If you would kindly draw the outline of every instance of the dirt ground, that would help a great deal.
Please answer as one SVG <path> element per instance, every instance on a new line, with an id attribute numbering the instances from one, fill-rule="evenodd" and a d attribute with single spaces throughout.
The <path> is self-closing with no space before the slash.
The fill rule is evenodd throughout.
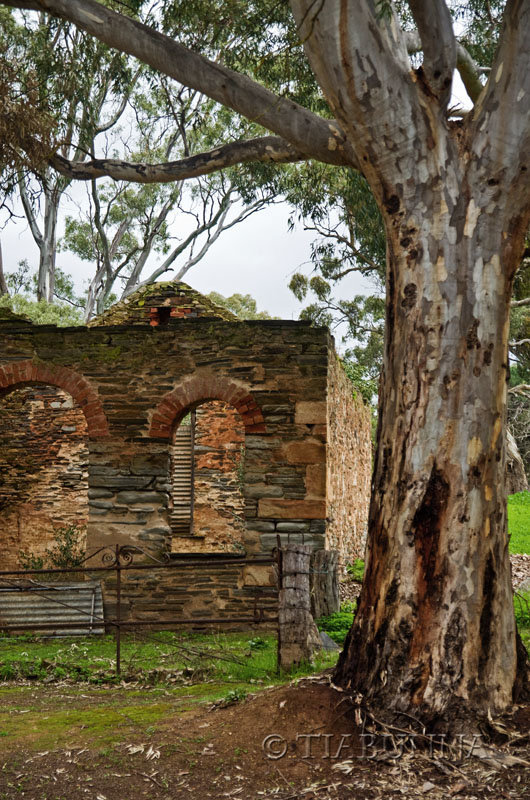
<path id="1" fill-rule="evenodd" d="M 411 750 L 410 740 L 382 737 L 376 741 L 359 727 L 359 715 L 345 695 L 332 687 L 326 675 L 282 687 L 267 689 L 227 707 L 204 696 L 199 699 L 192 694 L 150 693 L 117 688 L 76 690 L 66 687 L 35 687 L 18 697 L 6 688 L 0 695 L 0 797 L 36 800 L 127 800 L 181 798 L 238 798 L 250 800 L 325 800 L 329 798 L 353 798 L 361 800 L 416 798 L 472 800 L 514 798 L 530 798 L 530 774 L 525 763 L 497 769 L 483 757 L 481 741 L 462 743 L 451 752 L 436 736 L 427 746 Z M 530 764 L 530 708 L 519 708 L 504 722 L 511 729 L 511 747 L 497 743 L 497 752 L 506 751 Z M 107 706 L 105 719 L 96 724 L 97 714 L 103 704 Z"/>

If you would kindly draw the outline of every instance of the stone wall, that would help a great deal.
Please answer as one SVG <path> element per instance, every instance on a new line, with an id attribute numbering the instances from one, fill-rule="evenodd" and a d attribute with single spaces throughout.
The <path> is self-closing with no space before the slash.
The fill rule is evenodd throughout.
<path id="1" fill-rule="evenodd" d="M 192 549 L 204 552 L 242 549 L 244 526 L 244 452 L 245 430 L 239 413 L 232 407 L 225 403 L 214 401 L 197 407 L 194 449 L 194 488 L 193 535 L 200 538 L 201 545 Z"/>
<path id="2" fill-rule="evenodd" d="M 268 552 L 276 545 L 276 535 L 299 534 L 302 527 L 320 547 L 324 543 L 325 497 L 305 488 L 308 467 L 325 459 L 325 427 L 309 433 L 294 420 L 300 403 L 321 401 L 326 391 L 328 354 L 332 345 L 327 331 L 292 322 L 229 322 L 201 317 L 190 321 L 174 317 L 165 327 L 146 325 L 59 329 L 52 326 L 36 326 L 5 314 L 1 323 L 0 386 L 5 394 L 20 386 L 44 381 L 68 391 L 86 415 L 89 455 L 89 489 L 88 549 L 114 543 L 134 543 L 155 553 L 168 548 L 171 539 L 168 512 L 170 494 L 169 449 L 173 429 L 187 411 L 213 398 L 235 407 L 245 427 L 244 526 L 242 543 L 247 553 Z"/>
<path id="3" fill-rule="evenodd" d="M 121 618 L 126 621 L 135 620 L 151 624 L 155 627 L 158 622 L 182 618 L 198 619 L 208 617 L 227 618 L 237 616 L 252 617 L 255 604 L 271 615 L 277 613 L 277 580 L 274 566 L 264 565 L 241 565 L 236 562 L 216 564 L 216 556 L 210 556 L 203 564 L 188 566 L 181 558 L 169 569 L 145 570 L 139 571 L 131 570 L 122 572 L 121 595 Z M 104 594 L 105 612 L 107 620 L 114 618 L 116 613 L 115 574 L 111 573 L 105 581 Z M 226 554 L 218 554 L 218 558 L 226 558 Z M 221 630 L 230 630 L 225 623 Z M 277 627 L 272 622 L 269 627 Z M 242 627 L 235 623 L 234 628 Z"/>
<path id="4" fill-rule="evenodd" d="M 370 465 L 368 415 L 353 395 L 336 359 L 329 331 L 302 322 L 260 321 L 241 322 L 209 316 L 210 308 L 192 296 L 189 304 L 181 284 L 176 302 L 170 296 L 171 287 L 157 285 L 155 295 L 142 290 L 140 299 L 119 305 L 119 323 L 109 314 L 96 326 L 57 329 L 53 326 L 36 326 L 6 310 L 0 310 L 0 396 L 12 399 L 14 390 L 45 385 L 66 392 L 83 414 L 88 460 L 88 504 L 87 549 L 131 543 L 155 556 L 172 549 L 170 452 L 174 431 L 186 414 L 212 400 L 227 405 L 242 427 L 237 437 L 228 436 L 231 447 L 212 449 L 215 430 L 199 433 L 197 460 L 198 492 L 197 527 L 210 531 L 201 544 L 192 541 L 193 551 L 219 546 L 250 555 L 270 553 L 279 541 L 303 542 L 319 549 L 326 544 L 353 555 L 360 546 L 367 500 Z M 211 484 L 216 484 L 214 493 L 227 507 L 229 495 L 242 489 L 242 501 L 233 510 L 244 519 L 236 534 L 220 513 L 211 515 L 215 501 Z M 198 592 L 215 594 L 217 606 L 223 601 L 216 588 L 226 588 L 224 579 L 210 583 L 200 578 Z M 228 462 L 240 452 L 241 435 L 244 439 L 244 469 L 228 470 Z M 1 534 L 4 543 L 17 538 L 17 525 L 11 520 Z M 236 582 L 232 588 L 243 593 L 239 597 L 248 599 L 252 591 Z M 192 307 L 192 319 L 179 313 Z M 128 312 L 133 314 L 134 324 L 126 324 Z M 326 517 L 330 522 L 326 540 Z M 79 462 L 86 463 L 86 450 Z"/>
<path id="5" fill-rule="evenodd" d="M 219 552 L 243 549 L 242 542 L 245 527 L 244 510 L 244 452 L 245 430 L 241 417 L 234 407 L 219 401 L 211 401 L 201 405 L 175 430 L 171 455 L 171 482 L 173 486 L 173 493 L 170 499 L 171 512 L 172 552 Z"/>
<path id="6" fill-rule="evenodd" d="M 2 534 L 2 569 L 17 568 L 19 550 L 41 556 L 52 542 L 54 529 L 73 524 L 86 531 L 88 515 L 88 463 L 87 426 L 85 417 L 68 394 L 54 387 L 41 385 L 21 388 L 0 399 L 0 530 Z"/>
<path id="7" fill-rule="evenodd" d="M 327 397 L 327 421 L 328 437 L 326 473 L 327 515 L 326 548 L 339 551 L 341 562 L 348 563 L 364 556 L 371 478 L 371 429 L 370 410 L 363 402 L 360 393 L 355 392 L 337 357 L 331 357 L 329 363 Z"/>

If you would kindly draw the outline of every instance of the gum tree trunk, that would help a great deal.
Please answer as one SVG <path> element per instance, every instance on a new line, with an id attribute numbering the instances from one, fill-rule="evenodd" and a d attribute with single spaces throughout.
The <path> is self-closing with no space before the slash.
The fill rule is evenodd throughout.
<path id="1" fill-rule="evenodd" d="M 308 0 L 291 0 L 309 59 L 332 110 L 346 134 L 381 209 L 387 233 L 387 304 L 384 367 L 381 383 L 378 440 L 368 532 L 367 568 L 358 610 L 334 679 L 350 691 L 362 694 L 380 715 L 403 712 L 449 728 L 461 718 L 506 710 L 526 668 L 517 654 L 506 527 L 504 429 L 508 362 L 507 345 L 511 283 L 521 255 L 530 213 L 527 172 L 530 141 L 524 103 L 528 93 L 528 70 L 520 69 L 515 57 L 530 53 L 530 4 L 508 0 L 501 43 L 487 86 L 478 86 L 476 107 L 463 123 L 449 121 L 447 113 L 457 49 L 449 11 L 442 0 L 426 3 L 408 0 L 423 48 L 423 66 L 411 73 L 404 37 L 395 17 L 380 15 L 370 0 L 316 4 Z"/>
<path id="2" fill-rule="evenodd" d="M 507 344 L 511 280 L 518 262 L 506 224 L 506 210 L 493 202 L 490 213 L 478 212 L 485 198 L 463 178 L 452 183 L 447 175 L 442 190 L 432 180 L 432 207 L 442 210 L 422 220 L 417 208 L 390 217 L 388 226 L 387 337 L 380 399 L 378 452 L 374 470 L 365 579 L 357 615 L 337 669 L 336 681 L 393 712 L 410 711 L 430 721 L 457 716 L 466 709 L 501 711 L 511 704 L 517 673 L 515 630 L 506 526 L 504 429 L 508 373 Z M 456 198 L 452 215 L 447 213 L 445 196 Z"/>
<path id="3" fill-rule="evenodd" d="M 448 727 L 457 719 L 506 710 L 525 678 L 527 657 L 517 653 L 506 530 L 503 424 L 508 373 L 507 348 L 510 290 L 530 219 L 529 180 L 530 0 L 506 0 L 500 43 L 486 82 L 456 39 L 446 0 L 407 0 L 416 31 L 404 32 L 391 4 L 365 0 L 289 0 L 310 66 L 335 119 L 320 116 L 157 32 L 92 0 L 0 0 L 0 4 L 49 11 L 274 132 L 276 137 L 238 143 L 237 150 L 222 148 L 161 170 L 104 159 L 78 165 L 60 159 L 66 176 L 87 178 L 108 175 L 118 179 L 141 173 L 145 181 L 197 175 L 248 159 L 289 161 L 311 159 L 362 171 L 384 216 L 388 242 L 386 351 L 380 401 L 379 437 L 370 516 L 367 567 L 359 608 L 334 680 L 363 695 L 382 713 L 408 713 Z M 461 122 L 450 121 L 449 102 L 454 71 L 458 64 L 474 108 Z M 423 54 L 422 66 L 412 70 L 407 48 Z"/>

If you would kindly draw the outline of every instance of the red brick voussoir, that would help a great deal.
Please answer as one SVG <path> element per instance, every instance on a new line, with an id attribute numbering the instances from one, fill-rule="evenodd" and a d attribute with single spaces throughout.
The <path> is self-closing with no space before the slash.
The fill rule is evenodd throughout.
<path id="1" fill-rule="evenodd" d="M 0 365 L 0 394 L 4 394 L 23 384 L 43 384 L 56 386 L 70 394 L 73 399 L 84 413 L 87 424 L 87 431 L 89 439 L 103 438 L 109 436 L 108 422 L 96 389 L 80 374 L 67 367 L 43 363 L 35 363 L 29 360 L 4 363 Z"/>
<path id="2" fill-rule="evenodd" d="M 263 415 L 257 403 L 244 387 L 238 386 L 230 380 L 215 374 L 201 374 L 192 377 L 184 381 L 181 386 L 166 394 L 155 409 L 152 417 L 149 434 L 152 438 L 170 438 L 175 422 L 186 410 L 203 402 L 214 400 L 221 400 L 235 407 L 242 417 L 246 433 L 267 433 Z"/>

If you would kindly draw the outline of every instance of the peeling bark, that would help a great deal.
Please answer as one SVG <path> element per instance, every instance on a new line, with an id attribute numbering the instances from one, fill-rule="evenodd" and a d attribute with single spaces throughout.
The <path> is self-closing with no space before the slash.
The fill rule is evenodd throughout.
<path id="1" fill-rule="evenodd" d="M 5 4 L 45 10 L 73 21 L 83 29 L 265 126 L 306 156 L 361 168 L 381 209 L 387 232 L 387 307 L 384 364 L 379 403 L 378 447 L 373 477 L 365 579 L 355 620 L 337 667 L 335 680 L 350 691 L 360 693 L 384 715 L 413 714 L 428 725 L 450 727 L 463 718 L 504 711 L 528 684 L 527 661 L 516 638 L 506 529 L 504 428 L 508 371 L 507 347 L 511 288 L 530 219 L 529 157 L 530 151 L 530 4 L 525 0 L 507 0 L 502 41 L 484 90 L 473 75 L 472 97 L 478 101 L 463 125 L 449 124 L 445 118 L 448 74 L 455 59 L 463 60 L 459 47 L 455 50 L 444 1 L 431 0 L 433 29 L 421 3 L 411 1 L 425 57 L 424 67 L 411 72 L 407 54 L 409 43 L 395 16 L 378 16 L 374 0 L 290 0 L 308 59 L 337 122 L 325 120 L 255 83 L 189 51 L 167 38 L 90 0 L 2 0 Z"/>
<path id="2" fill-rule="evenodd" d="M 490 216 L 473 212 L 480 187 L 470 187 L 463 159 L 460 164 L 458 185 L 454 192 L 446 175 L 434 204 L 444 210 L 423 226 L 417 209 L 401 207 L 387 223 L 389 240 L 387 341 L 380 402 L 379 451 L 374 470 L 365 581 L 355 622 L 338 666 L 336 680 L 348 689 L 359 692 L 392 715 L 411 711 L 432 725 L 464 716 L 470 710 L 500 712 L 510 705 L 525 668 L 517 659 L 506 520 L 504 436 L 510 289 L 516 248 L 505 246 L 505 214 L 499 206 Z M 428 187 L 417 187 L 417 201 Z M 453 207 L 443 198 L 454 194 Z"/>

